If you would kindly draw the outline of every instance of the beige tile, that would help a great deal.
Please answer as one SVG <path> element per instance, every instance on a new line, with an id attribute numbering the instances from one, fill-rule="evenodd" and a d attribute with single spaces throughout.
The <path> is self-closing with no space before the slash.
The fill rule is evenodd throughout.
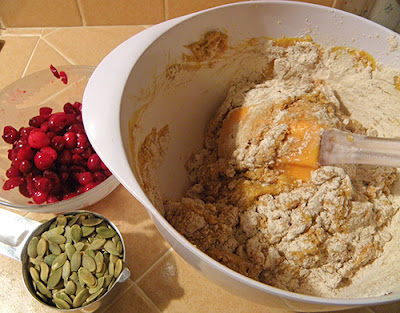
<path id="1" fill-rule="evenodd" d="M 17 261 L 0 255 L 0 313 L 33 313 L 37 312 L 50 313 L 54 313 L 55 311 L 46 307 L 38 302 L 37 300 L 32 297 L 25 287 L 22 276 L 22 265 Z"/>
<path id="2" fill-rule="evenodd" d="M 235 296 L 212 283 L 190 266 L 179 256 L 174 251 L 168 255 L 147 274 L 143 279 L 139 281 L 138 285 L 162 312 L 191 312 L 195 313 L 199 312 L 216 313 L 224 312 L 237 313 L 249 312 L 256 313 L 260 312 L 277 313 L 288 313 L 292 311 L 276 309 L 255 304 L 242 298 Z"/>
<path id="3" fill-rule="evenodd" d="M 61 54 L 73 64 L 96 66 L 105 56 L 121 43 L 146 28 L 143 26 L 117 26 L 115 27 L 98 27 L 76 28 L 61 28 L 53 31 L 43 37 L 43 40 Z"/>
<path id="4" fill-rule="evenodd" d="M 5 40 L 4 46 L 0 53 L 0 89 L 5 87 L 20 78 L 21 78 L 26 67 L 37 42 L 40 38 L 36 36 L 30 37 L 8 36 L 1 36 L 0 39 Z"/>
<path id="5" fill-rule="evenodd" d="M 30 0 L 20 0 L 16 1 L 12 0 L 0 0 L 0 15 L 5 26 L 8 27 L 30 27 L 71 26 L 82 26 L 82 21 L 76 1 L 77 0 L 65 0 L 61 1 L 47 0 L 34 1 Z"/>
<path id="6" fill-rule="evenodd" d="M 99 313 L 112 312 L 130 312 L 151 313 L 158 313 L 158 312 L 154 305 L 148 302 L 143 296 L 140 290 L 133 284 L 118 300 L 114 301 L 112 305 L 107 307 L 105 310 L 100 310 Z"/>
<path id="7" fill-rule="evenodd" d="M 47 43 L 40 39 L 30 61 L 25 73 L 25 76 L 31 73 L 45 69 L 49 68 L 50 64 L 56 66 L 67 65 L 72 64 L 51 47 Z"/>
<path id="8" fill-rule="evenodd" d="M 190 1 L 182 0 L 166 0 L 166 7 L 167 19 L 169 19 L 195 12 L 206 9 L 221 5 L 231 3 L 240 2 L 242 1 L 228 0 L 194 0 Z"/>
<path id="9" fill-rule="evenodd" d="M 131 277 L 134 281 L 138 278 L 170 248 L 156 228 L 142 205 L 121 185 L 117 189 L 102 201 L 87 209 L 89 209 L 101 214 L 111 220 L 117 227 L 120 231 L 123 237 L 126 249 L 126 263 L 131 272 Z"/>
<path id="10" fill-rule="evenodd" d="M 400 312 L 400 302 L 396 302 L 398 303 L 395 303 L 383 305 L 371 307 L 371 310 L 376 313 L 396 313 Z"/>
<path id="11" fill-rule="evenodd" d="M 145 1 L 139 0 L 115 0 L 111 1 L 107 0 L 78 0 L 84 21 L 86 26 L 101 25 L 130 25 L 151 24 L 155 24 L 163 21 L 165 17 L 164 12 L 164 5 L 163 0 L 149 0 Z"/>

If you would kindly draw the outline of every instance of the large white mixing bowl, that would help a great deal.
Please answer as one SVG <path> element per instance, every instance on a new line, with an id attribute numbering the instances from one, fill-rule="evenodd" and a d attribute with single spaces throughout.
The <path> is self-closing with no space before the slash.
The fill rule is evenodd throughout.
<path id="1" fill-rule="evenodd" d="M 138 147 L 154 126 L 158 130 L 169 124 L 172 138 L 163 162 L 157 172 L 161 194 L 167 197 L 178 196 L 186 185 L 187 181 L 183 164 L 187 156 L 201 146 L 204 128 L 212 113 L 224 97 L 233 72 L 227 67 L 221 71 L 218 66 L 196 71 L 178 87 L 169 88 L 167 84 L 162 83 L 166 67 L 176 60 L 180 60 L 187 50 L 184 46 L 199 39 L 206 31 L 218 29 L 229 35 L 229 45 L 234 45 L 241 41 L 260 36 L 279 37 L 298 37 L 309 35 L 320 45 L 348 46 L 366 50 L 382 63 L 400 68 L 400 52 L 387 42 L 400 39 L 395 33 L 370 21 L 351 14 L 326 7 L 297 2 L 275 1 L 254 1 L 222 6 L 165 22 L 147 29 L 123 43 L 110 53 L 96 69 L 89 82 L 84 95 L 83 115 L 86 131 L 95 149 L 118 180 L 145 206 L 162 235 L 185 260 L 214 282 L 236 294 L 266 306 L 290 309 L 303 312 L 337 310 L 353 307 L 380 304 L 400 300 L 400 291 L 374 298 L 342 299 L 332 299 L 303 295 L 278 289 L 247 278 L 218 263 L 192 245 L 169 224 L 156 208 L 142 188 L 140 183 L 142 178 L 138 176 L 136 159 Z M 129 123 L 135 115 L 141 122 L 134 130 L 135 144 L 131 148 Z"/>

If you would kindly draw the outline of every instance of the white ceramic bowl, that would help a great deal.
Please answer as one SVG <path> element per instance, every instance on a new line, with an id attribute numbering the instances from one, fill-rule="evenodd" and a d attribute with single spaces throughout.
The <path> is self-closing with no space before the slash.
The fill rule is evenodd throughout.
<path id="1" fill-rule="evenodd" d="M 187 155 L 201 147 L 204 128 L 215 109 L 225 96 L 232 71 L 212 72 L 219 66 L 203 71 L 198 71 L 181 84 L 180 88 L 170 88 L 162 83 L 166 66 L 181 58 L 187 44 L 197 40 L 207 31 L 216 29 L 226 31 L 229 37 L 229 45 L 234 45 L 241 41 L 255 37 L 266 36 L 275 38 L 311 36 L 320 45 L 348 46 L 366 50 L 380 62 L 400 69 L 400 51 L 389 47 L 388 38 L 400 39 L 397 34 L 375 23 L 354 15 L 327 7 L 296 2 L 276 1 L 259 1 L 237 3 L 207 10 L 157 25 L 146 30 L 123 43 L 108 55 L 96 69 L 88 84 L 84 96 L 85 105 L 83 112 L 87 133 L 94 147 L 116 177 L 146 208 L 163 236 L 184 259 L 211 280 L 234 293 L 266 306 L 308 312 L 346 309 L 352 307 L 381 304 L 400 300 L 400 292 L 374 298 L 334 299 L 303 295 L 278 289 L 247 278 L 227 268 L 206 255 L 192 245 L 167 222 L 141 187 L 142 178 L 138 175 L 136 157 L 138 146 L 153 127 L 160 129 L 169 123 L 172 139 L 167 150 L 166 156 L 157 173 L 160 183 L 160 192 L 167 197 L 179 195 L 186 186 L 187 180 L 183 164 Z M 131 147 L 129 141 L 130 131 L 129 122 L 135 114 L 141 116 L 140 123 L 134 130 L 135 144 Z"/>

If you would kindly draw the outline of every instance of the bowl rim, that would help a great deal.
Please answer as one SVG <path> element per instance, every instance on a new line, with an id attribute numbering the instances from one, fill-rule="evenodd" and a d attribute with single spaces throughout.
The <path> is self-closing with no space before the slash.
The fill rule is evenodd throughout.
<path id="1" fill-rule="evenodd" d="M 94 198 L 97 193 L 100 192 L 106 196 L 116 188 L 120 183 L 114 175 L 110 175 L 106 179 L 96 186 L 86 192 L 77 195 L 71 198 L 52 203 L 34 204 L 16 204 L 0 198 L 0 206 L 24 212 L 45 213 L 64 213 L 77 210 L 91 205 L 101 200 L 97 200 L 91 204 L 85 204 L 89 199 Z M 31 73 L 28 75 L 16 80 L 0 90 L 0 95 L 7 93 L 9 91 L 13 90 L 20 85 L 27 83 L 33 79 L 37 78 L 39 76 L 48 76 L 52 79 L 53 75 L 49 69 L 44 69 Z M 68 76 L 68 71 L 79 72 L 79 71 L 83 72 L 88 79 L 88 81 L 96 68 L 95 66 L 83 65 L 74 65 L 63 65 L 55 67 L 59 71 L 65 71 Z M 28 201 L 32 201 L 31 198 L 26 198 Z M 58 79 L 55 76 L 54 79 Z"/>

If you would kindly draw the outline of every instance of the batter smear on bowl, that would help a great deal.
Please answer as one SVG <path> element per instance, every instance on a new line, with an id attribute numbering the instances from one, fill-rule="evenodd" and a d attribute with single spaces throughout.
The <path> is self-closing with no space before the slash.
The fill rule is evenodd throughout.
<path id="1" fill-rule="evenodd" d="M 336 128 L 354 133 L 385 136 L 393 136 L 387 123 L 378 119 L 389 113 L 381 109 L 380 104 L 387 102 L 400 107 L 400 95 L 395 84 L 400 71 L 381 67 L 367 52 L 346 48 L 323 48 L 308 39 L 257 39 L 249 40 L 249 56 L 257 54 L 263 56 L 264 69 L 260 76 L 245 75 L 246 63 L 255 59 L 243 57 L 240 78 L 234 80 L 224 100 L 207 126 L 203 149 L 192 155 L 186 164 L 191 186 L 180 200 L 164 200 L 163 211 L 168 221 L 193 244 L 213 258 L 237 272 L 264 283 L 287 290 L 316 296 L 347 297 L 340 291 L 353 284 L 353 278 L 364 269 L 363 275 L 371 275 L 365 270 L 379 258 L 392 238 L 393 227 L 391 223 L 399 208 L 392 193 L 392 189 L 396 181 L 396 168 L 349 165 L 341 166 L 318 166 L 318 138 L 323 129 Z M 357 296 L 380 295 L 390 291 L 382 290 L 362 290 Z"/>

